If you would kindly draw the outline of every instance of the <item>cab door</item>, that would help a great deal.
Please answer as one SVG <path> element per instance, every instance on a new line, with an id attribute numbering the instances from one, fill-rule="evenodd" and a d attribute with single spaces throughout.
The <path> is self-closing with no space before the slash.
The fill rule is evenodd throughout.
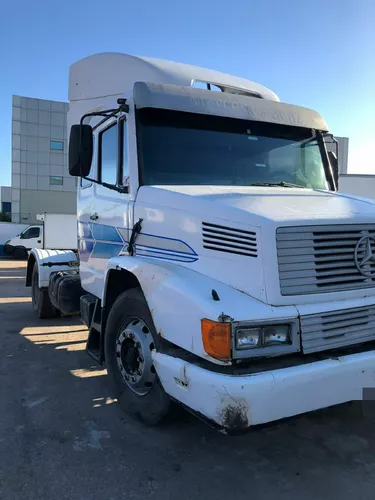
<path id="1" fill-rule="evenodd" d="M 79 223 L 79 237 L 81 277 L 84 289 L 101 298 L 104 285 L 104 276 L 108 260 L 125 251 L 127 246 L 129 222 L 128 218 L 129 190 L 124 185 L 124 178 L 128 179 L 128 132 L 126 118 L 123 116 L 118 119 L 109 120 L 97 127 L 94 133 L 94 162 L 93 174 L 97 183 L 91 183 L 86 192 L 81 188 Z"/>

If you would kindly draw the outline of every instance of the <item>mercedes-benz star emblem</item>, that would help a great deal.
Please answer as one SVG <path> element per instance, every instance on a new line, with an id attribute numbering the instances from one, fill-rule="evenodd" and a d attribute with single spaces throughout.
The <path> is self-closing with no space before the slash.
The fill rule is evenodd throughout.
<path id="1" fill-rule="evenodd" d="M 375 254 L 373 252 L 371 244 L 375 245 L 375 236 L 363 236 L 358 242 L 355 247 L 354 256 L 355 264 L 358 270 L 363 276 L 370 277 L 375 277 L 375 268 L 372 268 L 371 263 L 375 263 Z"/>

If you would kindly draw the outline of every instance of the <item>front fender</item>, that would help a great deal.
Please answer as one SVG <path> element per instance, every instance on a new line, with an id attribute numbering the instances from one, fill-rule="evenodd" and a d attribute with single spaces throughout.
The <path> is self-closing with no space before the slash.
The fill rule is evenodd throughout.
<path id="1" fill-rule="evenodd" d="M 76 269 L 78 269 L 77 255 L 73 251 L 65 250 L 57 250 L 31 249 L 28 260 L 26 282 L 26 286 L 31 286 L 31 278 L 34 265 L 38 266 L 39 284 L 39 288 L 48 287 L 49 282 L 49 278 L 52 272 Z"/>
<path id="2" fill-rule="evenodd" d="M 123 269 L 134 274 L 139 281 L 151 312 L 157 332 L 164 338 L 173 343 L 202 358 L 221 364 L 227 364 L 208 356 L 204 349 L 201 334 L 201 319 L 206 318 L 216 321 L 224 314 L 236 321 L 253 320 L 280 320 L 284 318 L 295 318 L 298 314 L 295 306 L 274 307 L 263 303 L 236 289 L 188 268 L 171 263 L 160 262 L 142 257 L 121 256 L 108 260 L 105 283 L 110 269 Z M 212 289 L 217 292 L 219 300 L 213 300 Z M 103 305 L 106 297 L 103 296 Z"/>

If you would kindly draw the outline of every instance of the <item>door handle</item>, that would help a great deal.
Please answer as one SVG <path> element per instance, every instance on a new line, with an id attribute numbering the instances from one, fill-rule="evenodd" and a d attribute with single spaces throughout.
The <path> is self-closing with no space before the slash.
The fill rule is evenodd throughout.
<path id="1" fill-rule="evenodd" d="M 37 243 L 41 243 L 41 240 L 37 240 Z"/>
<path id="2" fill-rule="evenodd" d="M 95 213 L 90 216 L 90 220 L 94 221 L 98 220 L 99 217 L 97 213 Z"/>

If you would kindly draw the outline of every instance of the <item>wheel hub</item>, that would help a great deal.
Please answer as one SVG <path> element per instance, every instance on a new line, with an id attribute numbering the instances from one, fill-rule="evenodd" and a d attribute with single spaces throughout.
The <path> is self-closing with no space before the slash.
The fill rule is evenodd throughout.
<path id="1" fill-rule="evenodd" d="M 153 365 L 151 353 L 154 348 L 153 338 L 149 329 L 145 323 L 140 318 L 131 318 L 127 323 L 125 328 L 118 336 L 116 344 L 116 355 L 117 365 L 125 384 L 136 394 L 142 396 L 148 393 L 151 389 L 154 383 L 156 375 L 155 369 Z"/>
<path id="2" fill-rule="evenodd" d="M 139 365 L 137 358 L 138 358 L 138 349 L 134 347 L 130 344 L 130 347 L 126 350 L 123 363 L 126 367 L 127 366 L 130 373 L 133 373 L 138 369 Z M 123 356 L 123 352 L 122 353 Z"/>

